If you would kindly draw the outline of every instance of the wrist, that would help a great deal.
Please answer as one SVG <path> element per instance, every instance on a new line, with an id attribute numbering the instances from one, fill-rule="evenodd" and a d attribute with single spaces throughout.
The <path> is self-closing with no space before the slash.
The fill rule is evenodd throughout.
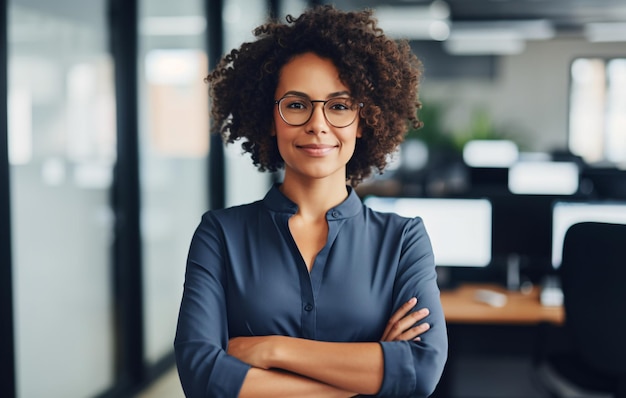
<path id="1" fill-rule="evenodd" d="M 289 338 L 284 336 L 276 335 L 270 337 L 270 348 L 268 354 L 268 368 L 282 368 L 284 363 L 287 361 L 288 351 L 288 347 Z"/>

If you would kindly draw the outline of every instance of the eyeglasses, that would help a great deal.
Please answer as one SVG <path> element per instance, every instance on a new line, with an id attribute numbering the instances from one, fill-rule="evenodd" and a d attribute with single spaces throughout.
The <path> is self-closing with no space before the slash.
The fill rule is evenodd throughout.
<path id="1" fill-rule="evenodd" d="M 312 116 L 314 109 L 313 103 L 322 103 L 324 116 L 328 123 L 335 127 L 340 128 L 346 127 L 352 124 L 356 119 L 360 108 L 363 108 L 363 103 L 356 103 L 351 97 L 338 97 L 325 100 L 311 100 L 305 97 L 296 95 L 288 95 L 274 102 L 278 105 L 279 113 L 284 122 L 292 126 L 301 126 L 307 123 Z"/>

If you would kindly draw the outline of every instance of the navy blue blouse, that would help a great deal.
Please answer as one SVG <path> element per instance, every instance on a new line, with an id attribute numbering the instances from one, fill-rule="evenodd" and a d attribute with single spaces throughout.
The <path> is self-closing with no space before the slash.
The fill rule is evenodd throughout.
<path id="1" fill-rule="evenodd" d="M 284 196 L 275 184 L 262 201 L 205 213 L 193 237 L 188 257 L 183 295 L 174 345 L 178 369 L 183 388 L 187 397 L 236 397 L 250 366 L 226 353 L 229 338 L 244 336 L 280 335 L 334 342 L 378 342 L 392 313 L 414 295 L 419 301 L 417 308 L 427 307 L 431 312 L 426 320 L 432 327 L 417 341 L 380 342 L 384 358 L 384 378 L 378 397 L 428 396 L 433 391 L 441 375 L 447 356 L 447 332 L 440 299 L 431 244 L 421 219 L 376 212 L 365 206 L 350 187 L 348 199 L 327 212 L 328 240 L 316 257 L 310 274 L 288 228 L 288 219 L 297 212 L 297 205 Z"/>

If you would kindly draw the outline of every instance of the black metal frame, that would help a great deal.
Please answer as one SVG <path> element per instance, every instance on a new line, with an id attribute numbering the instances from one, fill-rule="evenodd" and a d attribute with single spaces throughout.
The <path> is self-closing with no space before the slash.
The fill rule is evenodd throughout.
<path id="1" fill-rule="evenodd" d="M 210 149 L 208 162 L 209 190 L 210 209 L 219 209 L 225 207 L 225 174 L 224 145 L 220 133 L 212 133 L 210 136 Z M 206 39 L 209 64 L 209 69 L 213 70 L 223 55 L 224 32 L 222 18 L 223 0 L 205 0 L 205 12 L 207 20 L 207 35 Z"/>
<path id="2" fill-rule="evenodd" d="M 0 221 L 0 271 L 0 330 L 0 396 L 9 398 L 16 395 L 14 333 L 12 270 L 11 237 L 10 184 L 10 175 L 8 153 L 8 117 L 7 113 L 8 73 L 7 67 L 8 63 L 7 10 L 8 5 L 6 0 L 0 0 Z"/>
<path id="3" fill-rule="evenodd" d="M 115 166 L 112 194 L 113 208 L 115 215 L 115 238 L 113 262 L 115 353 L 116 386 L 123 389 L 142 383 L 145 373 L 144 361 L 142 265 L 140 221 L 139 151 L 138 134 L 138 87 L 137 64 L 138 42 L 138 4 L 137 0 L 110 0 L 110 27 L 111 49 L 115 65 L 115 85 L 117 110 L 117 162 Z"/>
<path id="4" fill-rule="evenodd" d="M 110 0 L 109 6 L 110 36 L 111 40 L 110 48 L 114 58 L 117 123 L 117 162 L 115 166 L 112 193 L 113 210 L 115 214 L 115 237 L 113 261 L 113 280 L 116 388 L 124 390 L 129 389 L 143 381 L 145 373 L 144 356 L 142 274 L 142 257 L 140 227 L 140 199 L 138 133 L 138 64 L 137 60 L 138 48 L 138 0 Z"/>

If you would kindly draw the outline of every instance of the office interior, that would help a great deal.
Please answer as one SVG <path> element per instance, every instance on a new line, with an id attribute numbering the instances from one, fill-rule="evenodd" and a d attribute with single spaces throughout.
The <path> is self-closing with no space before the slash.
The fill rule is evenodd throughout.
<path id="1" fill-rule="evenodd" d="M 626 25 L 626 3 L 609 0 L 476 0 L 351 1 L 257 0 L 0 0 L 0 69 L 0 278 L 0 397 L 136 397 L 174 369 L 173 340 L 189 241 L 203 211 L 258 200 L 281 175 L 259 173 L 236 144 L 224 147 L 219 137 L 209 134 L 209 99 L 204 77 L 222 53 L 252 38 L 252 29 L 270 16 L 296 15 L 310 5 L 332 3 L 343 9 L 373 8 L 384 30 L 399 38 L 407 38 L 425 68 L 420 90 L 422 130 L 411 130 L 384 174 L 372 176 L 357 188 L 362 198 L 442 200 L 481 200 L 489 203 L 488 256 L 474 264 L 459 258 L 439 266 L 442 295 L 468 283 L 483 284 L 517 294 L 540 289 L 545 278 L 556 274 L 554 228 L 555 209 L 568 205 L 613 205 L 599 218 L 626 223 Z M 533 359 L 541 333 L 559 336 L 561 325 L 464 323 L 450 325 L 451 357 L 436 397 L 548 397 L 536 380 Z"/>

